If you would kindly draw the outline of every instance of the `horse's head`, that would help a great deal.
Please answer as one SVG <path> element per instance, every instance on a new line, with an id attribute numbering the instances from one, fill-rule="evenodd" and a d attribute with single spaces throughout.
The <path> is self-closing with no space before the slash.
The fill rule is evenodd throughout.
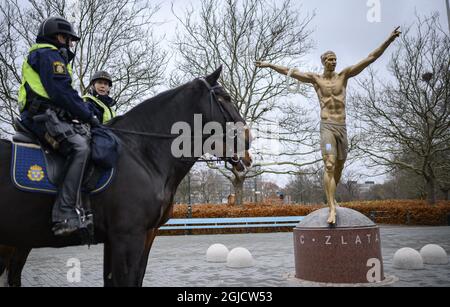
<path id="1" fill-rule="evenodd" d="M 244 119 L 240 114 L 236 104 L 232 102 L 230 94 L 218 83 L 222 70 L 222 65 L 212 74 L 197 80 L 205 93 L 201 102 L 202 106 L 202 113 L 206 115 L 206 121 L 212 125 L 210 130 L 214 130 L 214 123 L 219 124 L 222 128 L 223 133 L 218 136 L 222 142 L 215 142 L 214 147 L 216 155 L 219 151 L 221 158 L 233 165 L 234 169 L 240 172 L 244 171 L 246 167 L 250 167 L 253 161 L 249 151 L 252 139 L 251 132 Z"/>

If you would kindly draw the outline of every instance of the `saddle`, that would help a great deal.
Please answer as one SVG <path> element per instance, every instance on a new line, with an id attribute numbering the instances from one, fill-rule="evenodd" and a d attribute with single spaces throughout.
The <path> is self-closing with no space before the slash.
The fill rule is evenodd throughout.
<path id="1" fill-rule="evenodd" d="M 56 152 L 47 145 L 40 142 L 38 138 L 29 130 L 23 125 L 19 119 L 15 119 L 14 122 L 16 133 L 13 137 L 12 164 L 12 180 L 16 187 L 23 191 L 39 193 L 58 194 L 58 187 L 62 182 L 68 166 L 65 157 Z M 83 185 L 83 191 L 89 193 L 94 194 L 102 192 L 108 187 L 113 178 L 114 170 L 106 170 L 96 167 L 91 163 L 86 170 Z"/>

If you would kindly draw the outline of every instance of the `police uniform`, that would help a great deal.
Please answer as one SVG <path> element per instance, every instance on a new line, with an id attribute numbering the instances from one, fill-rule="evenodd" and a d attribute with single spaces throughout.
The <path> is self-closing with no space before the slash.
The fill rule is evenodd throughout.
<path id="1" fill-rule="evenodd" d="M 40 137 L 43 138 L 45 133 L 45 126 L 41 123 L 35 123 L 31 118 L 37 114 L 29 114 L 34 111 L 29 109 L 33 100 L 41 104 L 40 110 L 35 110 L 35 113 L 43 113 L 46 107 L 51 106 L 68 112 L 71 116 L 84 122 L 89 122 L 94 114 L 79 96 L 77 91 L 72 86 L 72 69 L 56 47 L 50 44 L 37 44 L 31 47 L 27 59 L 22 68 L 22 83 L 19 92 L 19 104 L 21 108 L 21 116 L 23 123 Z"/>
<path id="2" fill-rule="evenodd" d="M 98 95 L 94 90 L 90 93 L 86 94 L 83 98 L 85 102 L 87 102 L 89 107 L 96 117 L 100 119 L 102 123 L 107 123 L 116 116 L 116 114 L 112 107 L 115 104 L 113 99 L 111 97 Z"/>
<path id="3" fill-rule="evenodd" d="M 117 115 L 112 108 L 116 103 L 113 98 L 108 95 L 101 95 L 96 92 L 95 87 L 95 82 L 99 80 L 103 80 L 108 82 L 110 87 L 114 86 L 113 85 L 113 81 L 111 76 L 108 72 L 104 71 L 98 71 L 90 78 L 90 87 L 89 91 L 83 98 L 88 104 L 93 113 L 100 119 L 102 123 L 107 123 Z"/>
<path id="4" fill-rule="evenodd" d="M 66 37 L 66 47 L 55 39 L 55 34 L 64 34 L 73 38 L 71 40 L 79 40 L 69 22 L 63 18 L 51 17 L 41 24 L 36 44 L 32 46 L 22 68 L 22 80 L 19 92 L 19 103 L 21 110 L 21 117 L 23 124 L 37 135 L 41 142 L 47 142 L 67 158 L 67 171 L 59 190 L 52 214 L 52 220 L 55 224 L 53 230 L 56 235 L 67 235 L 71 234 L 81 227 L 79 215 L 75 208 L 82 208 L 81 199 L 81 187 L 84 174 L 90 154 L 90 140 L 89 123 L 94 126 L 99 123 L 92 112 L 72 86 L 72 70 L 70 63 L 74 56 L 70 51 Z"/>

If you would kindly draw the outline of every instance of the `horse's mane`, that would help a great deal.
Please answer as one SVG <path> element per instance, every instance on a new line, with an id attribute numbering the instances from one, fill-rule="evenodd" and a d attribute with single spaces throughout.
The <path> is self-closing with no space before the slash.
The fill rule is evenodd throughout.
<path id="1" fill-rule="evenodd" d="M 113 126 L 122 120 L 128 115 L 132 113 L 145 114 L 149 114 L 143 111 L 147 106 L 160 105 L 178 94 L 192 84 L 192 81 L 176 88 L 165 91 L 155 96 L 140 103 L 128 111 L 123 115 L 116 117 L 109 122 L 108 122 L 107 126 Z"/>

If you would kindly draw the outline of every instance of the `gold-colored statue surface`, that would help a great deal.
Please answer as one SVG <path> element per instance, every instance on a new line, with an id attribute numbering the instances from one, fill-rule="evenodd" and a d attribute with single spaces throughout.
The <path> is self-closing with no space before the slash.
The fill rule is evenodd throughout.
<path id="1" fill-rule="evenodd" d="M 326 52 L 321 58 L 324 69 L 323 74 L 309 73 L 302 72 L 297 69 L 291 70 L 289 68 L 260 61 L 256 61 L 256 66 L 260 68 L 270 68 L 284 75 L 289 75 L 301 82 L 312 84 L 318 96 L 321 107 L 321 126 L 320 130 L 321 138 L 321 149 L 326 171 L 324 176 L 325 190 L 327 198 L 327 202 L 330 209 L 328 224 L 336 225 L 336 211 L 337 203 L 335 198 L 336 188 L 340 181 L 344 167 L 347 158 L 348 146 L 346 122 L 346 91 L 348 79 L 355 77 L 371 64 L 376 61 L 395 40 L 401 33 L 398 26 L 386 41 L 366 58 L 357 64 L 346 68 L 339 73 L 336 73 L 337 58 L 335 53 L 331 51 Z"/>

